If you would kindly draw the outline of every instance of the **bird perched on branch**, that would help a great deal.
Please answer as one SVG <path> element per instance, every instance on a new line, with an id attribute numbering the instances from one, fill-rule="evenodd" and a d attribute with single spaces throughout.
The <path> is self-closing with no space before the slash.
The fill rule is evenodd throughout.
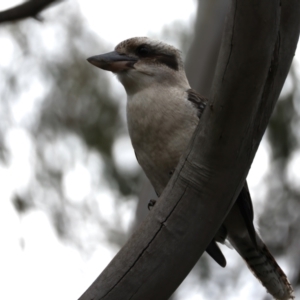
<path id="1" fill-rule="evenodd" d="M 189 142 L 208 101 L 190 87 L 186 76 L 180 51 L 170 45 L 144 37 L 136 37 L 124 41 L 117 45 L 114 51 L 101 55 L 90 57 L 88 61 L 99 68 L 115 73 L 127 92 L 127 116 L 129 132 L 137 159 L 153 186 L 158 196 L 162 193 L 179 161 L 179 159 Z M 292 288 L 285 274 L 278 265 L 257 233 L 253 225 L 253 212 L 251 199 L 246 182 L 235 203 L 215 237 L 206 250 L 221 266 L 225 267 L 226 261 L 216 242 L 224 242 L 226 238 L 246 262 L 250 269 L 266 288 L 269 293 L 276 299 L 285 300 L 294 298 Z"/>

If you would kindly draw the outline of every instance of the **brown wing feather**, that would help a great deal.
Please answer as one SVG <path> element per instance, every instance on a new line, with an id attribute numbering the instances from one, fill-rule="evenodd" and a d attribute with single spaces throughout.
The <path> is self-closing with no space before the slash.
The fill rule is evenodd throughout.
<path id="1" fill-rule="evenodd" d="M 188 89 L 187 92 L 187 100 L 193 103 L 193 104 L 197 110 L 197 114 L 198 118 L 200 118 L 208 102 L 208 99 L 202 96 L 194 90 L 192 89 Z"/>

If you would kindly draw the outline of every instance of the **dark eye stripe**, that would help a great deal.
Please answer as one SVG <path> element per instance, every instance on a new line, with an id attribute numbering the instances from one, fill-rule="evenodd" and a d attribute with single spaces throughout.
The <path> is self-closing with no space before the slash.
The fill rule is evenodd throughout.
<path id="1" fill-rule="evenodd" d="M 138 57 L 143 58 L 154 58 L 159 62 L 174 70 L 178 70 L 179 67 L 176 55 L 172 54 L 173 53 L 169 54 L 162 53 L 157 49 L 153 48 L 147 44 L 143 44 L 138 47 L 137 48 L 135 52 Z"/>
<path id="2" fill-rule="evenodd" d="M 157 58 L 160 63 L 164 64 L 170 68 L 176 70 L 180 69 L 179 68 L 177 59 L 175 55 L 159 55 Z"/>
<path id="3" fill-rule="evenodd" d="M 153 50 L 147 45 L 143 45 L 145 44 L 141 45 L 136 49 L 136 55 L 140 57 L 145 57 L 154 55 L 153 54 Z"/>

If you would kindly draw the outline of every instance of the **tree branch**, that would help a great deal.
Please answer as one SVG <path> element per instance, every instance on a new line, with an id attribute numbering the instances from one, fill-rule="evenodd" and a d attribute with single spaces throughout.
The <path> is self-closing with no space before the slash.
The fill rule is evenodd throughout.
<path id="1" fill-rule="evenodd" d="M 1 12 L 0 13 L 0 23 L 1 23 L 23 19 L 28 17 L 32 17 L 37 18 L 38 13 L 39 13 L 47 7 L 55 2 L 62 1 L 60 0 L 29 0 L 19 5 Z"/>
<path id="2" fill-rule="evenodd" d="M 198 34 L 194 36 L 194 40 L 188 52 L 185 64 L 186 73 L 191 87 L 197 91 L 201 92 L 201 95 L 207 97 L 209 96 L 217 62 L 225 20 L 231 1 L 229 0 L 198 0 L 197 16 L 195 26 L 195 32 Z"/>
<path id="3" fill-rule="evenodd" d="M 85 293 L 81 296 L 79 300 L 113 300 L 117 299 L 146 300 L 154 299 L 161 300 L 168 299 L 189 272 L 202 254 L 222 223 L 241 189 L 286 77 L 295 51 L 299 34 L 300 14 L 300 0 L 269 0 L 265 1 L 255 0 L 233 0 L 230 12 L 227 19 L 213 85 L 211 101 L 203 115 L 187 150 L 181 159 L 170 181 L 159 200 L 145 221 Z"/>

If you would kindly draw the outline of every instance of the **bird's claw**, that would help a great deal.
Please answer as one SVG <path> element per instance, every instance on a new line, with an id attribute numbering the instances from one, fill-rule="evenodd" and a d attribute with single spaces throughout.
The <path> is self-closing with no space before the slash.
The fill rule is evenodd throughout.
<path id="1" fill-rule="evenodd" d="M 156 200 L 152 199 L 151 199 L 148 204 L 148 210 L 151 210 L 154 206 L 156 202 Z"/>

